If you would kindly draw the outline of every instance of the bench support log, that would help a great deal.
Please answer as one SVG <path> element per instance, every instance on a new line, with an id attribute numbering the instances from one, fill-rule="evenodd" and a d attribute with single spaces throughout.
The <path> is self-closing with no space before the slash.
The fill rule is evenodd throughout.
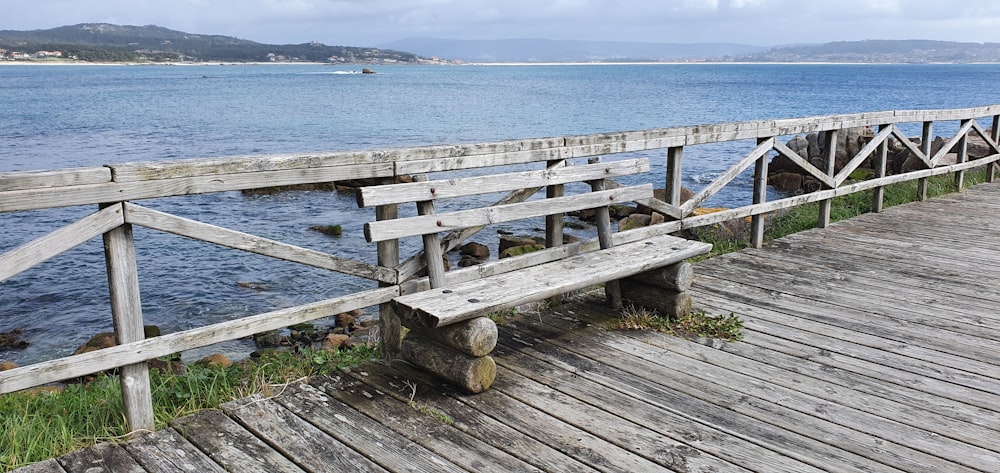
<path id="1" fill-rule="evenodd" d="M 423 325 L 417 320 L 407 320 L 405 324 L 413 333 L 417 333 L 423 336 L 434 340 L 453 349 L 474 357 L 480 357 L 490 354 L 495 347 L 498 339 L 498 332 L 496 324 L 491 320 L 485 317 L 478 317 L 447 326 L 431 329 Z"/>
<path id="2" fill-rule="evenodd" d="M 672 265 L 638 274 L 627 279 L 632 281 L 642 283 L 676 292 L 684 292 L 689 290 L 693 282 L 694 276 L 693 266 L 687 262 L 682 262 Z"/>
<path id="3" fill-rule="evenodd" d="M 410 331 L 403 340 L 402 351 L 404 359 L 430 372 L 454 385 L 474 394 L 485 391 L 490 388 L 496 376 L 496 363 L 491 356 L 474 357 L 454 350 L 431 339 Z"/>
<path id="4" fill-rule="evenodd" d="M 692 299 L 688 291 L 678 292 L 642 283 L 629 279 L 621 280 L 621 286 L 623 298 L 635 304 L 657 312 L 661 315 L 674 319 L 687 316 L 691 313 Z"/>

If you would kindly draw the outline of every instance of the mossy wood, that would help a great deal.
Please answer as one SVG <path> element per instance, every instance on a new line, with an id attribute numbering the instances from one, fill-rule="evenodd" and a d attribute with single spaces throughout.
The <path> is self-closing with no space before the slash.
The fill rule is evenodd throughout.
<path id="1" fill-rule="evenodd" d="M 419 321 L 415 321 L 405 324 L 410 330 L 456 350 L 474 357 L 486 356 L 495 348 L 497 341 L 497 325 L 487 317 L 477 317 L 465 321 L 443 327 L 432 329 L 427 328 Z"/>
<path id="2" fill-rule="evenodd" d="M 691 311 L 692 305 L 692 298 L 690 292 L 679 292 L 626 279 L 620 283 L 623 299 L 641 307 L 656 311 L 662 316 L 674 319 L 688 315 Z"/>
<path id="3" fill-rule="evenodd" d="M 454 385 L 471 393 L 480 393 L 490 388 L 496 378 L 496 364 L 492 357 L 488 356 L 475 357 L 459 352 L 432 339 L 410 332 L 404 338 L 402 344 L 402 353 L 404 359 L 430 372 Z"/>

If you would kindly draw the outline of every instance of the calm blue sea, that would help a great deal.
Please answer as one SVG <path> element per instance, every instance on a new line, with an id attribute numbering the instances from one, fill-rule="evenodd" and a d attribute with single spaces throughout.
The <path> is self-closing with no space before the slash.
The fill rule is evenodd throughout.
<path id="1" fill-rule="evenodd" d="M 106 163 L 274 153 L 287 153 L 463 143 L 620 131 L 698 124 L 888 110 L 971 107 L 999 102 L 1000 65 L 726 65 L 405 66 L 379 66 L 376 75 L 351 74 L 352 68 L 316 65 L 222 66 L 0 66 L 0 172 L 101 165 Z M 364 282 L 140 229 L 136 230 L 145 319 L 170 332 L 346 293 L 370 285 Z M 22 327 L 31 346 L 26 350 L 0 352 L 0 359 L 25 364 L 68 354 L 94 332 L 112 329 L 100 241 L 92 241 L 0 285 L 0 333 Z M 298 192 L 252 198 L 234 192 L 180 199 L 161 199 L 143 204 L 192 218 L 321 250 L 371 260 L 375 251 L 361 240 L 359 229 L 369 212 L 355 210 L 352 195 Z M 0 251 L 9 250 L 90 212 L 92 207 L 0 215 Z M 685 183 L 696 190 L 731 163 L 734 155 L 723 146 L 685 151 Z M 746 179 L 711 204 L 722 206 L 742 204 L 749 184 Z M 308 230 L 308 225 L 343 223 L 346 236 L 335 240 Z M 265 290 L 244 289 L 237 282 L 263 283 Z"/>

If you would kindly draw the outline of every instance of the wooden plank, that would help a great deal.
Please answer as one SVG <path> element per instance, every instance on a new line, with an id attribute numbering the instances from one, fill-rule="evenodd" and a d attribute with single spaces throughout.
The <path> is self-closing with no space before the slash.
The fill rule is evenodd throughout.
<path id="1" fill-rule="evenodd" d="M 612 280 L 619 279 L 680 261 L 710 251 L 711 244 L 685 240 L 668 235 L 576 256 L 547 264 L 448 287 L 443 290 L 432 290 L 397 298 L 393 301 L 398 313 L 418 318 L 429 327 L 441 326 L 504 309 Z"/>
<path id="2" fill-rule="evenodd" d="M 530 187 L 542 187 L 596 179 L 601 179 L 649 172 L 649 161 L 645 159 L 632 159 L 593 165 L 571 166 L 551 166 L 546 169 L 450 179 L 439 179 L 427 181 L 363 187 L 357 194 L 359 207 L 365 207 L 412 202 L 429 201 L 440 199 L 501 192 L 507 192 Z"/>
<path id="3" fill-rule="evenodd" d="M 295 473 L 304 472 L 293 461 L 276 451 L 218 410 L 205 410 L 194 414 L 172 420 L 169 425 L 227 471 L 250 471 Z"/>
<path id="4" fill-rule="evenodd" d="M 833 463 L 844 471 L 896 471 L 891 468 L 828 444 L 829 439 L 840 437 L 831 435 L 826 439 L 813 439 L 789 429 L 776 428 L 775 418 L 780 419 L 781 411 L 768 409 L 768 405 L 730 395 L 724 390 L 717 396 L 694 395 L 674 376 L 635 376 L 633 370 L 620 370 L 612 358 L 586 356 L 551 343 L 555 338 L 580 334 L 580 329 L 550 337 L 544 333 L 509 338 L 502 337 L 497 359 L 504 368 L 541 383 L 546 387 L 586 399 L 596 396 L 608 396 L 615 392 L 653 406 L 652 416 L 672 412 L 695 421 L 693 425 L 680 421 L 678 432 L 693 439 L 702 439 L 704 429 L 716 430 L 735 437 L 731 449 L 719 455 L 745 460 L 747 465 L 766 465 L 777 471 L 807 471 L 826 468 Z M 616 354 L 636 370 L 647 369 L 647 364 L 624 354 Z M 575 313 L 590 309 L 578 306 L 556 311 L 554 316 L 573 318 Z M 622 409 L 611 403 L 595 402 L 617 414 Z M 537 323 L 526 318 L 520 321 L 536 329 Z M 632 414 L 643 416 L 651 409 L 647 407 Z M 505 370 L 499 378 L 503 381 L 510 377 Z M 650 364 L 649 369 L 659 372 L 659 368 Z M 665 424 L 661 429 L 667 431 L 673 430 Z M 532 342 L 519 343 L 522 337 Z M 757 471 L 772 471 L 766 467 Z"/>
<path id="5" fill-rule="evenodd" d="M 0 193 L 9 191 L 42 188 L 48 188 L 81 185 L 106 183 L 111 181 L 111 170 L 106 167 L 91 167 L 60 170 L 44 171 L 34 171 L 0 172 Z"/>
<path id="6" fill-rule="evenodd" d="M 385 364 L 372 363 L 365 366 L 362 371 L 353 371 L 351 375 L 368 386 L 427 412 L 446 413 L 451 420 L 450 426 L 490 444 L 492 448 L 500 449 L 533 465 L 542 471 L 581 472 L 599 471 L 592 466 L 556 449 L 562 446 L 551 442 L 551 437 L 536 439 L 531 436 L 531 430 L 520 431 L 489 415 L 504 412 L 501 420 L 507 421 L 509 411 L 494 411 L 488 408 L 474 409 L 473 405 L 479 405 L 481 398 L 491 396 L 485 393 L 473 397 L 457 392 L 450 386 L 433 377 L 423 370 L 415 369 L 407 363 L 394 363 L 392 368 Z M 501 395 L 493 390 L 494 395 Z M 472 401 L 468 405 L 464 401 Z"/>
<path id="7" fill-rule="evenodd" d="M 56 460 L 50 459 L 30 464 L 12 471 L 12 473 L 65 473 L 65 471 Z"/>
<path id="8" fill-rule="evenodd" d="M 776 151 L 790 160 L 797 165 L 803 170 L 830 188 L 836 187 L 837 183 L 825 172 L 820 170 L 814 166 L 807 160 L 776 139 L 773 144 Z"/>
<path id="9" fill-rule="evenodd" d="M 498 471 L 532 471 L 534 466 L 512 455 L 458 429 L 452 427 L 450 423 L 440 418 L 448 413 L 422 413 L 402 401 L 387 394 L 379 389 L 371 389 L 360 381 L 352 378 L 342 378 L 338 383 L 323 383 L 323 390 L 332 397 L 375 419 L 379 419 L 383 425 L 392 429 L 401 435 L 469 471 L 481 470 L 487 465 Z"/>
<path id="10" fill-rule="evenodd" d="M 141 466 L 147 470 L 153 472 L 187 471 L 214 472 L 222 473 L 226 471 L 184 438 L 172 428 L 168 428 L 143 436 L 123 446 Z"/>
<path id="11" fill-rule="evenodd" d="M 226 247 L 333 271 L 369 279 L 393 284 L 397 283 L 397 272 L 387 267 L 377 266 L 336 256 L 225 228 L 161 212 L 130 203 L 125 203 L 125 220 L 129 223 Z"/>
<path id="12" fill-rule="evenodd" d="M 257 333 L 281 328 L 300 323 L 389 302 L 394 297 L 398 295 L 398 285 L 355 293 L 340 297 L 284 309 L 170 334 L 74 356 L 31 365 L 0 372 L 0 394 L 16 391 L 48 383 L 77 377 L 217 343 L 247 337 Z"/>
<path id="13" fill-rule="evenodd" d="M 462 468 L 418 444 L 412 442 L 379 422 L 332 398 L 321 389 L 307 384 L 295 384 L 288 387 L 281 396 L 274 399 L 285 408 L 306 420 L 340 442 L 349 446 L 387 470 L 392 471 L 423 472 L 466 472 Z"/>
<path id="14" fill-rule="evenodd" d="M 328 435 L 318 428 L 292 413 L 272 400 L 257 394 L 246 398 L 224 404 L 221 408 L 230 416 L 270 446 L 308 471 L 328 471 L 366 473 L 387 471 L 354 450 Z"/>
<path id="15" fill-rule="evenodd" d="M 0 212 L 40 209 L 173 196 L 218 192 L 264 187 L 345 180 L 375 177 L 392 176 L 392 163 L 371 164 L 230 174 L 198 176 L 153 180 L 141 180 L 100 184 L 79 185 L 45 189 L 30 189 L 0 193 Z"/>
<path id="16" fill-rule="evenodd" d="M 461 229 L 534 217 L 632 201 L 650 197 L 652 193 L 652 186 L 647 184 L 600 192 L 593 192 L 557 198 L 464 210 L 440 214 L 419 216 L 393 220 L 369 222 L 365 224 L 365 235 L 368 242 L 373 242 Z"/>
<path id="17" fill-rule="evenodd" d="M 101 210 L 39 238 L 0 255 L 0 281 L 3 281 L 40 264 L 62 253 L 123 224 L 124 223 L 123 210 L 121 206 L 113 206 Z"/>
<path id="18" fill-rule="evenodd" d="M 849 161 L 833 179 L 836 185 L 830 187 L 837 187 L 844 183 L 856 169 L 876 151 L 888 138 L 892 133 L 894 127 L 888 126 L 883 128 Z"/>
<path id="19" fill-rule="evenodd" d="M 141 467 L 122 446 L 116 443 L 107 442 L 69 453 L 57 459 L 67 473 L 145 473 L 146 470 Z"/>
<path id="20" fill-rule="evenodd" d="M 310 154 L 292 154 L 183 159 L 164 161 L 116 163 L 107 165 L 116 182 L 128 182 L 242 174 L 300 170 L 386 163 L 398 154 L 400 150 L 373 150 L 371 151 L 352 151 Z"/>
<path id="21" fill-rule="evenodd" d="M 564 159 L 569 157 L 566 148 L 555 148 L 549 149 L 525 150 L 483 155 L 450 157 L 440 157 L 432 159 L 396 162 L 395 171 L 396 175 L 423 174 L 428 173 L 488 167 L 541 162 Z"/>
<path id="22" fill-rule="evenodd" d="M 957 144 L 966 139 L 967 135 L 972 128 L 972 121 L 968 121 L 963 123 L 956 134 L 946 142 L 946 144 L 931 158 L 931 162 L 936 165 L 942 161 L 951 151 Z"/>

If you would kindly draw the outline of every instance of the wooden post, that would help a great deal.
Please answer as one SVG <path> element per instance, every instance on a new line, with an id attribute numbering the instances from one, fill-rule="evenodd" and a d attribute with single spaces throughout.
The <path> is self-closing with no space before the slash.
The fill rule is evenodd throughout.
<path id="1" fill-rule="evenodd" d="M 605 205 L 596 209 L 596 220 L 599 243 L 601 249 L 605 249 L 613 247 L 612 233 L 609 208 Z M 605 282 L 605 291 L 609 306 L 614 309 L 621 309 L 623 306 L 619 281 L 613 280 Z M 605 190 L 605 185 L 603 180 L 595 180 L 590 183 L 593 191 L 601 191 Z M 600 157 L 587 159 L 589 164 L 595 164 L 600 162 Z"/>
<path id="2" fill-rule="evenodd" d="M 551 248 L 558 247 L 563 245 L 564 232 L 563 225 L 563 213 L 546 215 L 546 240 L 545 244 L 546 248 Z M 564 197 L 564 185 L 559 184 L 557 185 L 551 185 L 546 187 L 546 198 Z M 547 168 L 550 169 L 560 165 L 565 160 L 551 160 L 547 162 Z M 557 305 L 561 304 L 562 300 L 561 296 L 554 296 L 548 300 L 553 305 Z"/>
<path id="3" fill-rule="evenodd" d="M 766 202 L 767 188 L 768 160 L 770 153 L 765 153 L 755 162 L 753 201 L 754 206 Z M 758 214 L 754 214 L 751 218 L 751 243 L 754 248 L 761 248 L 763 244 L 764 234 L 764 215 Z M 757 138 L 758 145 L 766 141 L 771 138 Z"/>
<path id="4" fill-rule="evenodd" d="M 965 163 L 968 159 L 967 147 L 968 141 L 968 133 L 964 133 L 960 140 L 958 145 L 959 149 L 957 159 L 957 163 Z M 962 191 L 964 186 L 965 170 L 960 170 L 955 172 L 955 185 L 958 192 Z M 965 126 L 970 120 L 966 119 L 961 121 L 961 126 Z"/>
<path id="5" fill-rule="evenodd" d="M 675 206 L 681 206 L 682 174 L 682 164 L 683 146 L 677 146 L 668 148 L 666 167 L 666 183 L 665 187 L 666 203 Z"/>
<path id="6" fill-rule="evenodd" d="M 990 137 L 994 143 L 1000 143 L 1000 115 L 995 115 L 992 120 Z M 995 162 L 990 164 L 986 168 L 986 182 L 994 182 L 996 178 L 996 172 L 999 164 Z"/>
<path id="7" fill-rule="evenodd" d="M 923 123 L 923 127 L 921 139 L 921 149 L 926 157 L 930 158 L 931 153 L 933 122 L 928 121 Z M 925 201 L 928 196 L 928 178 L 921 178 L 917 180 L 917 199 L 920 201 Z"/>
<path id="8" fill-rule="evenodd" d="M 838 130 L 834 129 L 826 132 L 825 138 L 823 146 L 826 152 L 827 164 L 827 175 L 833 177 L 836 173 L 836 158 Z M 830 223 L 831 217 L 832 199 L 826 199 L 819 203 L 818 228 L 827 228 Z"/>
<path id="9" fill-rule="evenodd" d="M 875 154 L 874 173 L 874 178 L 880 178 L 886 176 L 886 169 L 888 153 L 888 138 L 880 144 Z M 882 211 L 884 203 L 884 187 L 880 186 L 873 189 L 872 211 L 877 213 Z M 879 125 L 878 131 L 881 132 L 886 126 L 894 126 L 893 125 Z"/>
<path id="10" fill-rule="evenodd" d="M 117 343 L 120 345 L 145 340 L 132 227 L 127 223 L 105 233 L 103 237 L 112 313 Z M 145 361 L 120 367 L 120 380 L 126 420 L 131 434 L 146 431 L 151 432 L 155 429 L 149 373 Z"/>
<path id="11" fill-rule="evenodd" d="M 428 275 L 431 288 L 438 288 L 444 286 L 445 282 L 445 272 L 443 262 L 443 255 L 440 237 L 437 233 L 423 235 L 423 243 Z M 431 215 L 435 213 L 433 201 L 422 201 L 417 203 L 418 215 Z M 429 179 L 426 174 L 421 174 L 414 177 L 414 180 L 418 182 L 425 182 Z"/>
<path id="12" fill-rule="evenodd" d="M 379 305 L 379 328 L 381 356 L 387 360 L 395 358 L 400 354 L 402 338 L 401 322 L 390 303 Z M 395 268 L 399 266 L 399 239 L 382 241 L 377 243 L 377 262 L 379 266 Z M 375 212 L 377 220 L 389 220 L 398 218 L 398 205 L 377 206 Z M 380 184 L 390 184 L 395 183 L 395 178 L 384 178 L 380 180 Z M 387 287 L 388 283 L 380 283 L 380 287 Z"/>

